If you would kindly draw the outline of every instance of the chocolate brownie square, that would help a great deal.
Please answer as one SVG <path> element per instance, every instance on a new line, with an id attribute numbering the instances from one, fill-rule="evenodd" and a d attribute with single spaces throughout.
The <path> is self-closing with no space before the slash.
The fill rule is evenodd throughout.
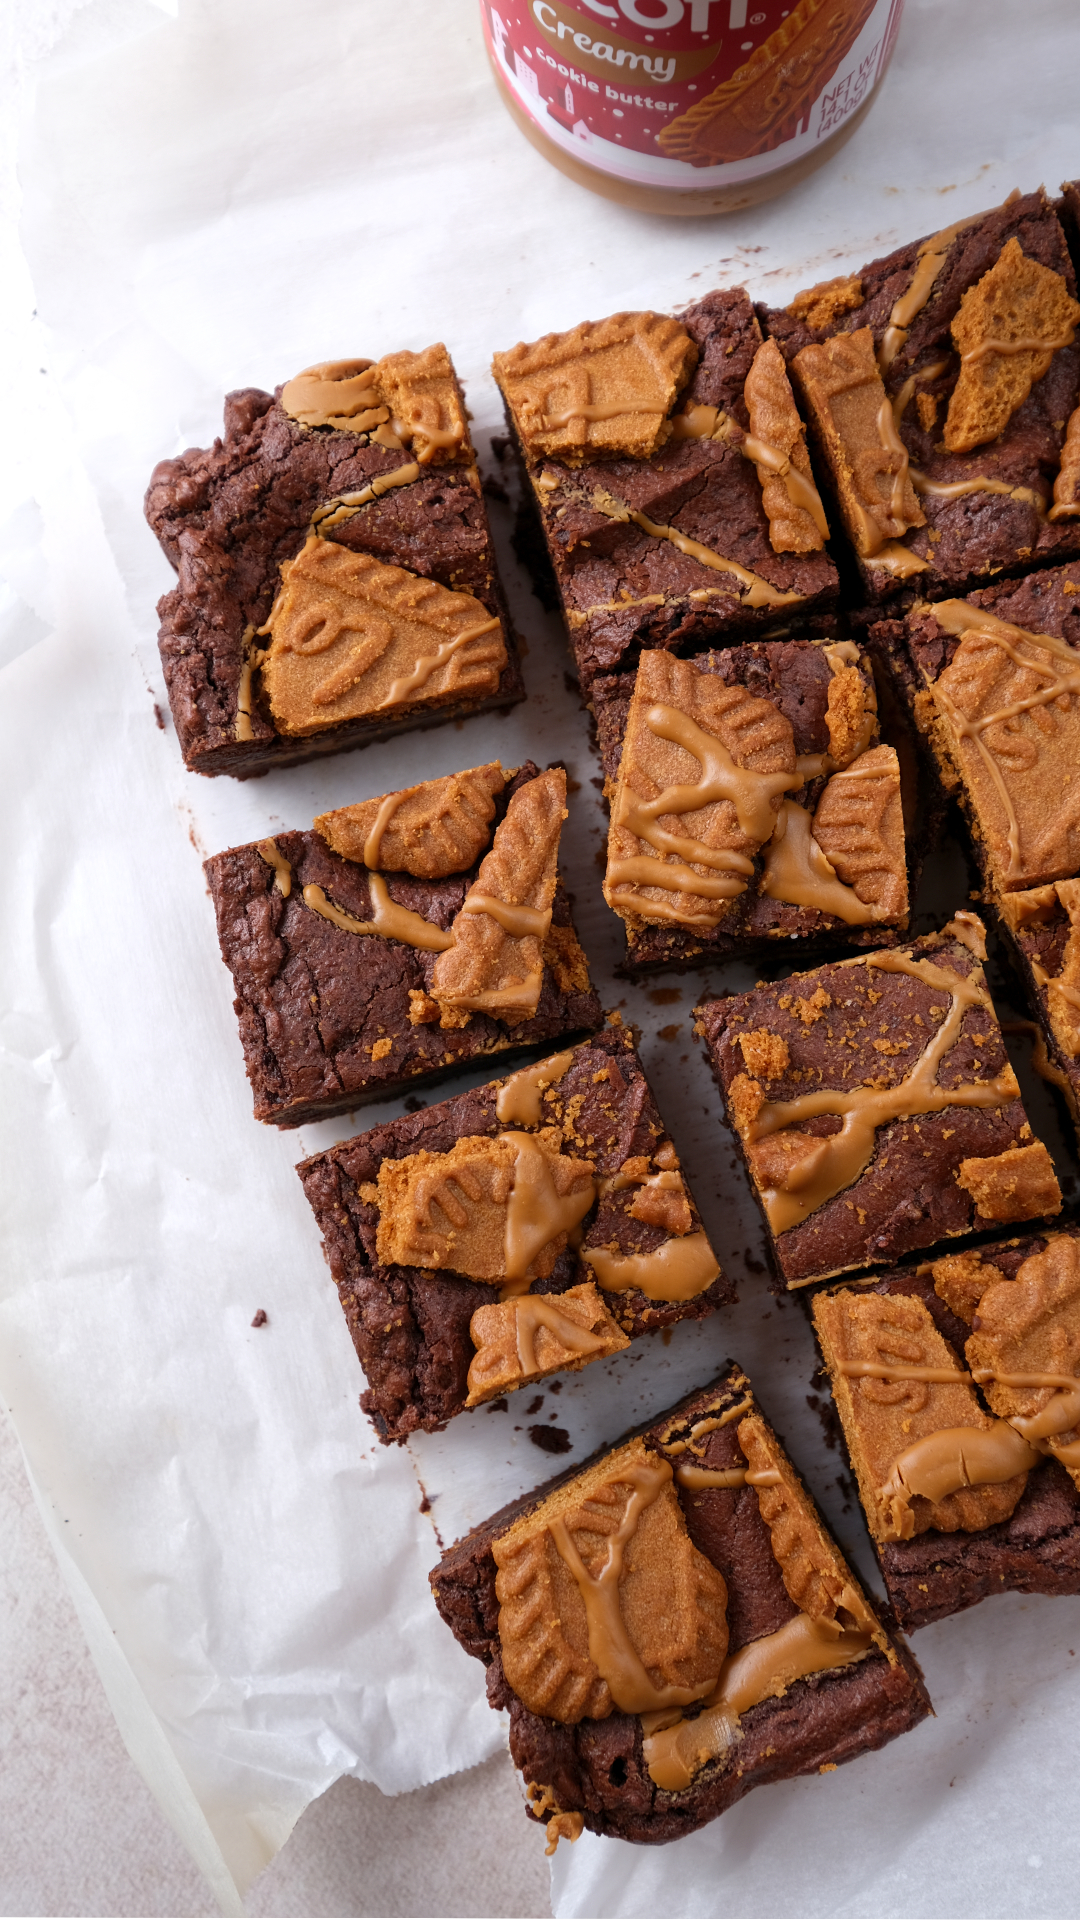
<path id="1" fill-rule="evenodd" d="M 161 655 L 178 738 L 190 770 L 243 777 L 520 700 L 524 696 L 460 387 L 446 349 L 437 347 L 309 368 L 270 394 L 251 388 L 226 396 L 224 439 L 157 465 L 146 498 L 146 517 L 178 574 L 178 585 L 159 602 Z"/>
<path id="2" fill-rule="evenodd" d="M 909 682 L 910 708 L 936 759 L 942 784 L 959 798 L 972 833 L 976 854 L 991 897 L 1074 877 L 1080 867 L 1080 564 L 1000 582 L 962 599 L 916 603 L 902 623 L 913 668 Z M 896 630 L 898 622 L 877 622 L 871 629 L 871 642 Z"/>
<path id="3" fill-rule="evenodd" d="M 602 1018 L 557 865 L 567 779 L 561 766 L 543 773 L 531 762 L 508 776 L 497 762 L 319 816 L 312 830 L 288 832 L 214 856 L 205 863 L 223 957 L 233 976 L 241 1037 L 257 1118 L 289 1128 L 397 1095 L 481 1058 L 539 1048 L 600 1026 Z"/>
<path id="4" fill-rule="evenodd" d="M 621 1349 L 642 1332 L 705 1316 L 736 1298 L 710 1247 L 627 1029 L 619 1025 L 530 1068 L 378 1127 L 300 1164 L 298 1171 L 322 1232 L 324 1249 L 368 1384 L 360 1400 L 384 1442 L 401 1441 L 418 1428 L 437 1432 L 454 1415 L 553 1373 L 574 1370 Z"/>
<path id="5" fill-rule="evenodd" d="M 816 455 L 857 558 L 867 598 L 880 601 L 911 583 L 930 598 L 954 593 L 992 574 L 1065 560 L 1080 552 L 1080 410 L 1080 350 L 1072 343 L 1079 313 L 1074 270 L 1056 211 L 1040 189 L 984 214 L 968 216 L 927 239 L 907 244 L 861 270 L 808 289 L 784 309 L 761 308 L 762 324 L 781 349 L 812 428 Z"/>
<path id="6" fill-rule="evenodd" d="M 918 763 L 910 722 L 891 729 L 901 748 L 881 741 L 873 655 L 853 643 L 794 639 L 749 642 L 682 660 L 660 648 L 645 651 L 634 671 L 597 677 L 593 698 L 611 816 L 604 898 L 625 923 L 627 972 L 699 964 L 701 959 L 752 952 L 779 940 L 799 940 L 809 947 L 882 945 L 904 930 L 924 840 L 920 825 Z"/>
<path id="7" fill-rule="evenodd" d="M 795 609 L 804 614 L 833 605 L 838 578 L 823 546 L 827 529 L 805 449 L 805 435 L 781 356 L 763 337 L 745 291 L 712 292 L 674 318 L 646 312 L 620 314 L 496 354 L 493 365 L 557 587 L 586 698 L 598 674 L 633 664 L 643 646 L 694 651 L 717 637 L 786 625 Z"/>
<path id="8" fill-rule="evenodd" d="M 896 1619 L 908 1631 L 971 1606 L 988 1595 L 1007 1591 L 1077 1595 L 1080 1591 L 1080 1242 L 1076 1226 L 1046 1235 L 991 1243 L 914 1268 L 897 1268 L 862 1286 L 822 1290 L 812 1300 L 813 1317 L 869 1528 Z"/>
<path id="9" fill-rule="evenodd" d="M 769 1231 L 777 1272 L 790 1288 L 886 1260 L 981 1227 L 1058 1213 L 1062 1200 L 1050 1154 L 1030 1129 L 984 977 L 984 928 L 974 913 L 961 912 L 942 930 L 904 947 L 821 967 L 742 994 L 707 1000 L 695 1013 Z"/>
<path id="10" fill-rule="evenodd" d="M 916 1725 L 931 1710 L 921 1676 L 907 1648 L 884 1630 L 757 1403 L 745 1373 L 732 1364 L 721 1378 L 587 1464 L 504 1509 L 445 1553 L 430 1578 L 437 1606 L 462 1647 L 487 1665 L 490 1704 L 510 1711 L 510 1752 L 525 1782 L 528 1813 L 546 1826 L 550 1851 L 583 1829 L 639 1843 L 664 1843 L 699 1829 L 759 1785 L 835 1768 Z"/>

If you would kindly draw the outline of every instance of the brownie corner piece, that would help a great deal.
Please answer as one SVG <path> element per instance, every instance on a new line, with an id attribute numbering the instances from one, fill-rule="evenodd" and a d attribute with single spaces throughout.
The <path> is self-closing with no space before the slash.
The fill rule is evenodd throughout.
<path id="1" fill-rule="evenodd" d="M 170 703 L 187 768 L 245 777 L 419 727 L 514 703 L 525 695 L 502 592 L 461 390 L 445 347 L 310 368 L 270 394 L 252 389 L 227 396 L 223 439 L 158 464 L 146 495 L 146 517 L 179 578 L 159 604 L 159 643 Z"/>
<path id="2" fill-rule="evenodd" d="M 495 762 L 322 814 L 310 830 L 287 832 L 213 856 L 205 864 L 223 958 L 232 975 L 242 1044 L 257 1119 L 290 1128 L 397 1095 L 479 1061 L 535 1051 L 597 1028 L 603 1018 L 557 862 L 566 798 L 566 772 L 529 763 L 509 775 Z"/>
<path id="3" fill-rule="evenodd" d="M 991 895 L 1002 896 L 1073 878 L 1080 868 L 1080 566 L 1051 568 L 976 590 L 965 599 L 917 602 L 905 617 L 906 640 L 914 671 L 912 711 L 935 757 L 943 784 L 958 797 L 971 831 L 976 856 Z"/>
<path id="4" fill-rule="evenodd" d="M 808 417 L 823 478 L 857 558 L 867 597 L 879 601 L 914 584 L 931 598 L 956 593 L 996 574 L 1064 560 L 1080 552 L 1080 412 L 1080 352 L 1073 340 L 1079 312 L 1074 271 L 1058 213 L 1041 190 L 960 220 L 922 241 L 910 242 L 860 270 L 807 289 L 784 309 L 762 309 L 762 323 L 783 352 Z"/>
<path id="5" fill-rule="evenodd" d="M 706 1315 L 735 1300 L 734 1288 L 718 1265 L 641 1066 L 629 1028 L 609 1025 L 594 1037 L 519 1072 L 370 1130 L 301 1163 L 297 1169 L 321 1230 L 326 1255 L 368 1384 L 361 1402 L 384 1442 L 401 1441 L 418 1429 L 437 1431 L 453 1416 L 553 1374 L 574 1370 L 622 1350 L 640 1334 Z"/>
<path id="6" fill-rule="evenodd" d="M 1057 1595 L 1080 1594 L 1080 1275 L 1080 1230 L 1069 1224 L 1061 1230 L 988 1243 L 929 1262 L 879 1273 L 866 1284 L 823 1289 L 812 1298 L 812 1316 L 861 1500 L 895 1618 L 908 1631 L 965 1609 L 996 1593 L 1011 1591 Z"/>
<path id="7" fill-rule="evenodd" d="M 586 1463 L 504 1509 L 443 1554 L 430 1579 L 438 1611 L 465 1650 L 488 1665 L 488 1699 L 510 1711 L 510 1751 L 525 1783 L 528 1813 L 547 1827 L 549 1848 L 583 1830 L 650 1845 L 693 1833 L 759 1785 L 834 1768 L 916 1726 L 931 1710 L 921 1676 L 906 1646 L 884 1630 L 755 1399 L 747 1376 L 734 1364 L 719 1379 Z M 594 1563 L 597 1512 L 609 1515 L 603 1531 L 622 1542 L 621 1566 L 609 1554 L 606 1574 Z M 538 1608 L 543 1609 L 544 1636 L 534 1631 Z"/>
<path id="8" fill-rule="evenodd" d="M 684 651 L 720 634 L 762 631 L 835 604 L 839 582 L 825 547 L 825 521 L 806 453 L 804 432 L 780 353 L 763 338 L 744 289 L 711 292 L 674 317 L 645 312 L 620 314 L 496 354 L 494 363 L 511 431 L 557 586 L 585 697 L 598 675 L 632 663 L 643 646 Z"/>
<path id="9" fill-rule="evenodd" d="M 625 923 L 627 950 L 624 970 L 633 973 L 774 948 L 779 941 L 797 941 L 808 951 L 880 945 L 902 937 L 924 847 L 919 828 L 921 772 L 895 713 L 879 724 L 877 669 L 868 649 L 833 635 L 747 641 L 685 659 L 656 647 L 642 653 L 635 670 L 597 680 L 593 699 L 611 809 L 604 899 Z"/>
<path id="10" fill-rule="evenodd" d="M 983 927 L 976 915 L 962 911 L 941 930 L 903 947 L 820 967 L 741 994 L 707 1000 L 696 1011 L 696 1029 L 704 1040 L 769 1233 L 778 1274 L 791 1288 L 890 1260 L 980 1228 L 1055 1215 L 1063 1204 L 1054 1165 L 1044 1144 L 1032 1135 L 985 981 Z"/>

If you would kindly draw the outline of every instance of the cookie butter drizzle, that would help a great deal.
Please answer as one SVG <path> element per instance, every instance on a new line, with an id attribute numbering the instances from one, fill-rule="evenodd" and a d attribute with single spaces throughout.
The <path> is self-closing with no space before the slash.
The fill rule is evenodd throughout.
<path id="1" fill-rule="evenodd" d="M 797 767 L 793 772 L 762 773 L 739 767 L 721 742 L 676 708 L 658 703 L 645 715 L 645 724 L 656 737 L 677 744 L 699 761 L 702 771 L 698 784 L 667 787 L 652 801 L 641 800 L 624 785 L 617 824 L 656 850 L 657 855 L 673 854 L 683 862 L 694 862 L 717 871 L 714 878 L 696 874 L 689 865 L 669 864 L 665 859 L 642 854 L 612 861 L 608 871 L 614 906 L 618 886 L 652 885 L 671 890 L 682 890 L 705 899 L 730 899 L 744 892 L 754 870 L 752 858 L 731 850 L 710 848 L 695 838 L 676 835 L 659 825 L 660 816 L 693 812 L 725 799 L 733 803 L 741 832 L 761 844 L 771 838 L 776 822 L 771 799 L 804 784 L 806 774 Z M 648 902 L 650 914 L 693 925 L 691 918 L 662 903 Z M 711 924 L 715 915 L 699 917 Z"/>
<path id="2" fill-rule="evenodd" d="M 601 1288 L 608 1293 L 639 1290 L 652 1300 L 670 1302 L 688 1300 L 706 1290 L 719 1276 L 720 1269 L 704 1230 L 683 1236 L 668 1238 L 652 1251 L 635 1254 L 619 1254 L 602 1247 L 582 1248 L 582 1258 L 590 1263 Z"/>
<path id="3" fill-rule="evenodd" d="M 597 1334 L 573 1320 L 548 1296 L 528 1294 L 512 1302 L 514 1309 L 517 1358 L 524 1378 L 540 1371 L 535 1349 L 535 1335 L 541 1327 L 550 1331 L 563 1347 L 580 1354 L 599 1351 L 607 1345 L 604 1334 Z"/>
<path id="4" fill-rule="evenodd" d="M 412 483 L 420 477 L 420 465 L 414 461 L 376 477 L 363 488 L 331 499 L 313 511 L 309 534 L 317 532 L 321 535 L 352 517 L 359 509 L 392 489 Z"/>
<path id="5" fill-rule="evenodd" d="M 373 918 L 369 921 L 360 921 L 331 902 L 321 886 L 309 884 L 303 888 L 304 905 L 344 931 L 355 934 L 394 939 L 418 949 L 435 952 L 445 951 L 455 944 L 452 933 L 437 927 L 418 914 L 401 906 L 390 897 L 386 883 L 380 874 L 371 872 L 368 879 Z"/>
<path id="6" fill-rule="evenodd" d="M 962 712 L 939 682 L 934 687 L 934 699 L 941 705 L 958 740 L 970 740 L 980 756 L 996 790 L 1006 816 L 1009 857 L 1006 880 L 1022 878 L 1019 822 L 1002 770 L 983 737 L 989 729 L 1032 709 L 1049 705 L 1064 696 L 1080 693 L 1080 657 L 1065 641 L 1053 635 L 1035 633 L 995 617 L 960 599 L 920 605 L 916 611 L 929 611 L 946 633 L 964 636 L 970 631 L 993 640 L 1014 663 L 1048 682 L 1038 693 L 1012 702 L 980 718 L 971 719 Z M 1018 646 L 1025 641 L 1060 662 L 1068 662 L 1072 672 L 1063 673 L 1021 653 Z"/>
<path id="7" fill-rule="evenodd" d="M 528 1291 L 531 1284 L 526 1274 L 531 1263 L 551 1241 L 577 1227 L 595 1200 L 595 1181 L 586 1179 L 576 1191 L 563 1196 L 558 1195 L 547 1159 L 537 1141 L 528 1134 L 511 1130 L 501 1136 L 513 1145 L 517 1157 L 507 1206 L 504 1243 L 504 1269 L 506 1280 L 499 1297 L 504 1302 Z"/>
<path id="8" fill-rule="evenodd" d="M 234 736 L 237 741 L 250 741 L 253 736 L 251 717 L 252 676 L 255 663 L 251 653 L 251 645 L 256 631 L 250 623 L 245 629 L 242 639 L 242 661 L 237 694 L 237 707 Z"/>
<path id="9" fill-rule="evenodd" d="M 966 1010 L 975 1006 L 993 1012 L 979 968 L 965 979 L 924 959 L 916 961 L 901 953 L 881 953 L 868 958 L 862 965 L 910 976 L 952 996 L 949 1011 L 908 1075 L 894 1088 L 821 1089 L 783 1102 L 766 1102 L 745 1132 L 750 1145 L 820 1115 L 844 1115 L 841 1131 L 814 1142 L 814 1151 L 794 1169 L 792 1188 L 765 1188 L 762 1201 L 774 1235 L 792 1229 L 859 1178 L 873 1157 L 877 1129 L 895 1120 L 957 1107 L 998 1107 L 1016 1096 L 1016 1081 L 1009 1066 L 993 1079 L 946 1088 L 937 1082 L 937 1068 L 958 1039 Z"/>
<path id="10" fill-rule="evenodd" d="M 425 686 L 433 674 L 462 647 L 489 632 L 500 628 L 500 621 L 496 616 L 440 643 L 435 652 L 421 657 L 411 672 L 393 682 L 377 710 L 382 710 L 402 703 Z"/>
<path id="11" fill-rule="evenodd" d="M 531 935 L 543 941 L 549 931 L 552 914 L 552 909 L 541 910 L 505 902 L 487 893 L 470 891 L 460 909 L 463 913 L 488 915 L 512 938 L 523 939 Z"/>
<path id="12" fill-rule="evenodd" d="M 928 302 L 938 275 L 953 241 L 962 233 L 986 217 L 986 213 L 978 213 L 960 220 L 930 237 L 920 246 L 912 278 L 906 291 L 894 304 L 877 356 L 882 373 L 886 372 L 905 343 L 912 323 Z M 1014 189 L 1007 197 L 998 212 L 1020 198 L 1019 189 Z"/>
<path id="13" fill-rule="evenodd" d="M 794 591 L 785 592 L 775 588 L 761 576 L 681 533 L 677 528 L 655 522 L 639 510 L 630 508 L 605 490 L 597 488 L 589 498 L 593 509 L 611 519 L 633 522 L 651 537 L 668 541 L 679 551 L 709 568 L 733 574 L 747 590 L 741 603 L 752 608 L 801 602 L 806 596 Z"/>
<path id="14" fill-rule="evenodd" d="M 824 852 L 813 837 L 811 819 L 807 810 L 791 800 L 783 802 L 768 849 L 761 893 L 782 902 L 810 908 L 832 915 L 848 924 L 868 924 L 876 918 L 874 907 L 861 901 L 854 888 L 841 881 Z"/>
<path id="15" fill-rule="evenodd" d="M 547 1088 L 561 1081 L 573 1062 L 574 1054 L 572 1048 L 524 1069 L 511 1076 L 500 1086 L 496 1098 L 496 1116 L 501 1124 L 538 1125 L 542 1116 L 542 1095 Z"/>
<path id="16" fill-rule="evenodd" d="M 631 1640 L 619 1603 L 619 1584 L 626 1549 L 636 1531 L 642 1511 L 657 1499 L 673 1477 L 669 1462 L 659 1460 L 630 1464 L 619 1472 L 619 1480 L 630 1485 L 631 1492 L 621 1525 L 607 1540 L 606 1555 L 597 1575 L 587 1569 L 562 1517 L 549 1521 L 549 1532 L 558 1553 L 577 1584 L 586 1611 L 590 1657 L 608 1688 L 616 1707 L 623 1713 L 642 1714 L 688 1705 L 710 1692 L 714 1683 L 710 1679 L 696 1687 L 658 1686 L 652 1681 Z"/>
<path id="17" fill-rule="evenodd" d="M 829 530 L 820 495 L 812 480 L 792 466 L 790 456 L 763 440 L 751 434 L 742 434 L 737 443 L 740 451 L 748 460 L 783 479 L 791 503 L 810 515 L 823 539 L 829 538 Z M 727 445 L 734 436 L 733 424 L 727 415 L 714 408 L 702 405 L 674 417 L 672 424 L 675 439 L 715 439 Z"/>
<path id="18" fill-rule="evenodd" d="M 288 898 L 291 892 L 292 880 L 292 869 L 290 863 L 280 852 L 273 838 L 268 838 L 256 843 L 258 854 L 274 871 L 274 886 L 282 898 Z"/>

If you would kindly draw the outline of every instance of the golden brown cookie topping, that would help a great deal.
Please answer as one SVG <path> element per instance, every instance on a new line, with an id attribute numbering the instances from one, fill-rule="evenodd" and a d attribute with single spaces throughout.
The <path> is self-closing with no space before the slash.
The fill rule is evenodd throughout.
<path id="1" fill-rule="evenodd" d="M 563 926 L 552 923 L 544 940 L 542 951 L 543 966 L 549 969 L 557 991 L 565 995 L 590 992 L 591 986 L 587 957 L 572 926 Z"/>
<path id="2" fill-rule="evenodd" d="M 1047 516 L 1050 522 L 1080 515 L 1080 405 L 1070 414 L 1060 460 L 1059 471 L 1054 481 L 1052 506 Z"/>
<path id="3" fill-rule="evenodd" d="M 965 601 L 946 601 L 933 605 L 933 616 L 946 632 L 961 635 L 958 647 L 931 689 L 946 752 L 959 764 L 1003 892 L 1071 875 L 1080 863 L 1080 782 L 1075 776 L 1080 739 L 1080 654 L 1053 635 L 1033 633 L 995 618 Z M 1055 806 L 1046 807 L 1046 792 L 1055 794 Z"/>
<path id="4" fill-rule="evenodd" d="M 895 748 L 881 745 L 867 751 L 828 780 L 814 816 L 813 835 L 842 882 L 853 889 L 858 899 L 872 908 L 874 920 L 904 925 L 908 907 L 907 865 L 899 764 Z"/>
<path id="5" fill-rule="evenodd" d="M 958 1317 L 970 1323 L 976 1313 L 982 1293 L 998 1276 L 997 1269 L 982 1260 L 977 1252 L 971 1251 L 945 1257 L 933 1263 L 931 1270 L 935 1292 Z"/>
<path id="6" fill-rule="evenodd" d="M 828 690 L 826 720 L 829 738 L 829 757 L 836 769 L 843 769 L 871 746 L 877 723 L 876 697 L 872 681 L 855 663 L 840 666 L 832 675 Z"/>
<path id="7" fill-rule="evenodd" d="M 759 1414 L 754 1412 L 739 1421 L 738 1438 L 757 1492 L 758 1503 L 789 1598 L 813 1621 L 838 1621 L 845 1628 L 885 1637 L 842 1557 L 825 1532 L 788 1458 Z"/>
<path id="8" fill-rule="evenodd" d="M 799 293 L 789 304 L 786 310 L 789 315 L 801 321 L 811 330 L 819 331 L 863 304 L 865 296 L 861 279 L 856 276 L 840 276 L 817 284 Z"/>
<path id="9" fill-rule="evenodd" d="M 738 1041 L 748 1073 L 760 1079 L 779 1078 L 790 1066 L 790 1054 L 786 1040 L 761 1027 L 738 1036 Z"/>
<path id="10" fill-rule="evenodd" d="M 1071 1235 L 1051 1235 L 1043 1251 L 1026 1259 L 1011 1282 L 988 1267 L 988 1283 L 979 1299 L 977 1323 L 965 1346 L 967 1361 L 995 1413 L 1010 1421 L 1023 1437 L 1043 1451 L 1059 1454 L 1074 1480 L 1080 1485 L 1080 1447 L 1074 1443 L 1080 1416 L 1080 1243 Z"/>
<path id="11" fill-rule="evenodd" d="M 504 1020 L 526 1019 L 537 1007 L 542 982 L 543 946 L 549 934 L 562 822 L 565 817 L 566 777 L 563 768 L 553 768 L 517 789 L 452 928 L 455 945 L 436 963 L 430 990 L 443 1007 L 456 1012 L 487 1011 Z"/>
<path id="12" fill-rule="evenodd" d="M 693 1222 L 689 1203 L 681 1173 L 674 1171 L 662 1171 L 646 1178 L 633 1199 L 629 1210 L 632 1217 L 646 1224 L 662 1228 L 670 1235 L 680 1237 L 690 1233 Z"/>
<path id="13" fill-rule="evenodd" d="M 296 558 L 281 567 L 282 586 L 265 629 L 271 642 L 262 664 L 262 678 L 277 729 L 287 735 L 310 735 L 357 717 L 419 705 L 433 706 L 464 697 L 472 699 L 495 693 L 508 658 L 500 623 L 472 594 L 451 592 L 433 581 L 312 535 Z"/>
<path id="14" fill-rule="evenodd" d="M 919 1442 L 964 1428 L 974 1435 L 989 1434 L 995 1424 L 979 1406 L 974 1387 L 922 1301 L 909 1296 L 843 1293 L 816 1295 L 812 1310 L 871 1533 L 879 1541 L 910 1538 L 931 1528 L 944 1532 L 977 1531 L 1009 1518 L 1024 1490 L 1026 1472 L 1014 1473 L 1000 1482 L 960 1488 L 936 1499 L 912 1492 L 895 1475 L 896 1462 Z"/>
<path id="15" fill-rule="evenodd" d="M 283 386 L 280 403 L 287 415 L 308 427 L 330 427 L 354 433 L 368 432 L 388 449 L 411 447 L 418 464 L 444 464 L 461 456 L 471 459 L 463 401 L 446 348 L 440 342 L 418 353 L 401 351 L 374 362 L 365 360 L 330 363 L 307 370 Z"/>
<path id="16" fill-rule="evenodd" d="M 978 1219 L 1006 1223 L 1059 1213 L 1062 1205 L 1062 1196 L 1052 1160 L 1044 1144 L 1034 1141 L 1027 1145 L 1012 1148 L 989 1158 L 969 1158 L 962 1161 L 957 1176 L 958 1183 L 975 1200 Z"/>
<path id="17" fill-rule="evenodd" d="M 512 1300 L 484 1305 L 473 1313 L 469 1330 L 476 1352 L 469 1369 L 467 1406 L 472 1407 L 556 1371 L 577 1371 L 591 1361 L 621 1350 L 630 1343 L 607 1309 L 592 1282 L 585 1282 L 557 1295 L 526 1294 Z"/>
<path id="18" fill-rule="evenodd" d="M 436 879 L 469 868 L 490 840 L 489 826 L 495 812 L 494 797 L 502 791 L 507 778 L 496 762 L 330 811 L 315 818 L 314 827 L 336 854 L 374 870 L 407 872 L 417 878 Z"/>
<path id="19" fill-rule="evenodd" d="M 743 452 L 756 462 L 763 506 L 769 521 L 770 542 L 774 551 L 802 553 L 821 550 L 829 529 L 813 478 L 805 441 L 805 429 L 796 406 L 784 360 L 776 341 L 767 340 L 758 349 L 744 384 L 744 398 L 749 413 L 750 435 L 743 443 Z"/>
<path id="20" fill-rule="evenodd" d="M 657 648 L 642 652 L 629 711 L 612 814 L 604 892 L 609 905 L 625 919 L 714 928 L 753 872 L 753 855 L 773 831 L 781 794 L 800 785 L 791 725 L 771 702 L 761 699 Z"/>
<path id="21" fill-rule="evenodd" d="M 548 1128 L 533 1136 L 509 1131 L 494 1137 L 468 1135 L 446 1153 L 418 1152 L 395 1161 L 383 1160 L 379 1174 L 380 1216 L 376 1252 L 381 1263 L 455 1271 L 475 1280 L 525 1283 L 549 1275 L 570 1231 L 585 1216 L 596 1194 L 592 1163 L 559 1153 L 559 1130 Z"/>
<path id="22" fill-rule="evenodd" d="M 649 1452 L 640 1439 L 628 1443 L 564 1485 L 494 1540 L 492 1550 L 498 1568 L 499 1634 L 506 1679 L 528 1709 L 564 1724 L 607 1717 L 613 1710 L 637 1714 L 687 1704 L 704 1697 L 716 1683 L 727 1650 L 726 1585 L 720 1573 L 690 1542 L 668 1462 Z"/>
<path id="23" fill-rule="evenodd" d="M 859 554 L 868 559 L 880 553 L 887 541 L 897 540 L 926 521 L 911 483 L 908 454 L 896 431 L 892 409 L 877 366 L 872 329 L 866 327 L 802 348 L 792 367 L 833 472 L 845 521 Z"/>
<path id="24" fill-rule="evenodd" d="M 557 455 L 571 465 L 613 452 L 646 459 L 670 436 L 669 411 L 697 362 L 697 349 L 686 330 L 674 319 L 649 312 L 622 313 L 495 354 L 493 366 L 528 456 Z"/>
<path id="25" fill-rule="evenodd" d="M 952 326 L 952 339 L 961 356 L 960 375 L 950 401 L 943 438 L 949 452 L 965 452 L 998 437 L 1032 388 L 1048 371 L 1054 351 L 1072 343 L 1075 326 L 1080 317 L 1080 304 L 1070 296 L 1062 276 L 1023 254 L 1017 237 L 1010 237 L 992 268 L 964 294 Z"/>

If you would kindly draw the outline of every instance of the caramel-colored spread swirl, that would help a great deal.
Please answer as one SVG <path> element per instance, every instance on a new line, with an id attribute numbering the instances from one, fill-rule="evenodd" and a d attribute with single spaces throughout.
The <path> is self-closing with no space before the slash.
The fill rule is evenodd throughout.
<path id="1" fill-rule="evenodd" d="M 439 953 L 446 951 L 455 944 L 452 932 L 439 928 L 419 915 L 393 901 L 382 875 L 371 873 L 368 881 L 373 916 L 370 921 L 360 921 L 329 900 L 323 888 L 316 884 L 305 885 L 303 895 L 306 906 L 344 931 L 359 935 L 375 935 L 388 939 L 394 939 L 417 949 Z"/>
<path id="2" fill-rule="evenodd" d="M 502 1125 L 532 1126 L 539 1124 L 542 1116 L 542 1095 L 549 1087 L 558 1083 L 567 1073 L 575 1055 L 571 1049 L 521 1069 L 504 1082 L 496 1095 L 496 1116 Z"/>
<path id="3" fill-rule="evenodd" d="M 680 1301 L 695 1297 L 707 1289 L 719 1276 L 720 1268 L 704 1230 L 693 1234 L 667 1239 L 649 1253 L 621 1254 L 599 1247 L 582 1249 L 582 1258 L 589 1262 L 602 1289 L 608 1292 L 641 1291 L 649 1300 Z"/>
<path id="4" fill-rule="evenodd" d="M 288 898 L 291 892 L 292 882 L 292 871 L 291 864 L 279 850 L 275 840 L 271 837 L 256 843 L 256 848 L 263 861 L 273 869 L 275 889 L 284 898 Z"/>
<path id="5" fill-rule="evenodd" d="M 898 1118 L 940 1111 L 953 1106 L 998 1107 L 1017 1097 L 1018 1087 L 1010 1066 L 992 1078 L 947 1088 L 938 1083 L 938 1067 L 959 1038 L 963 1017 L 970 1007 L 993 1011 L 979 966 L 965 978 L 926 959 L 915 960 L 903 953 L 883 952 L 861 963 L 879 970 L 906 974 L 950 995 L 950 1006 L 912 1070 L 894 1087 L 821 1088 L 783 1102 L 764 1102 L 755 1116 L 741 1127 L 773 1234 L 791 1230 L 859 1177 L 873 1157 L 877 1129 Z M 840 1132 L 819 1139 L 797 1134 L 801 1122 L 823 1114 L 844 1116 Z M 760 1144 L 785 1131 L 801 1150 L 796 1156 L 760 1151 Z"/>

